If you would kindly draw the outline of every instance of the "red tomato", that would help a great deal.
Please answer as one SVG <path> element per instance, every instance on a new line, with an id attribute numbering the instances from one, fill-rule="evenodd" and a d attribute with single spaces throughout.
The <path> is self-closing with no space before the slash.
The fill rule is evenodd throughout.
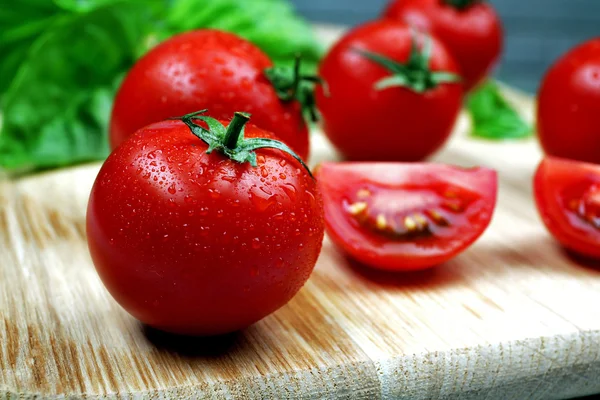
<path id="1" fill-rule="evenodd" d="M 460 66 L 466 89 L 470 90 L 485 78 L 491 71 L 495 65 L 502 51 L 503 43 L 503 32 L 501 22 L 491 4 L 477 0 L 393 0 L 384 13 L 384 17 L 401 21 L 421 29 L 431 32 L 444 43 L 453 55 Z"/>
<path id="2" fill-rule="evenodd" d="M 557 158 L 549 157 L 541 162 L 534 179 L 534 188 L 535 198 L 538 210 L 547 228 L 560 243 L 567 248 L 583 255 L 595 258 L 600 258 L 600 166 Z"/>
<path id="3" fill-rule="evenodd" d="M 449 82 L 459 78 L 453 74 L 459 71 L 451 56 L 437 40 L 418 35 L 407 26 L 391 21 L 375 21 L 359 27 L 351 31 L 333 47 L 320 66 L 320 74 L 327 83 L 328 93 L 317 87 L 316 97 L 318 106 L 321 112 L 324 130 L 330 140 L 346 158 L 355 160 L 419 161 L 430 155 L 442 146 L 448 138 L 460 110 L 463 92 L 460 84 Z M 417 38 L 424 39 L 425 44 L 431 40 L 432 51 L 430 60 L 425 51 L 417 50 L 413 45 Z"/>
<path id="4" fill-rule="evenodd" d="M 309 144 L 308 129 L 303 119 L 300 103 L 296 100 L 282 101 L 278 96 L 277 90 L 265 74 L 265 70 L 273 66 L 271 60 L 255 45 L 230 33 L 206 29 L 193 31 L 175 36 L 157 46 L 140 59 L 128 73 L 117 94 L 113 108 L 110 125 L 110 141 L 113 149 L 137 130 L 151 123 L 205 108 L 209 108 L 213 117 L 227 119 L 237 110 L 252 113 L 253 124 L 275 133 L 305 160 L 308 156 Z"/>
<path id="5" fill-rule="evenodd" d="M 467 248 L 482 234 L 489 224 L 495 207 L 497 187 L 497 177 L 494 171 L 482 168 L 468 169 L 432 164 L 374 163 L 325 163 L 318 168 L 317 179 L 323 196 L 327 233 L 336 244 L 354 258 L 365 264 L 381 269 L 399 271 L 422 270 L 442 263 L 452 258 Z"/>
<path id="6" fill-rule="evenodd" d="M 100 171 L 92 190 L 87 215 L 87 230 L 90 252 L 99 275 L 113 297 L 131 314 L 145 324 L 170 332 L 199 335 L 219 334 L 239 330 L 261 319 L 286 304 L 305 283 L 312 271 L 320 251 L 324 232 L 322 201 L 314 180 L 292 157 L 279 150 L 257 149 L 257 167 L 233 161 L 217 150 L 207 155 L 207 144 L 193 135 L 182 121 L 166 121 L 147 126 L 128 139 L 109 156 Z M 245 128 L 245 138 L 271 137 L 269 133 L 251 125 Z"/>
<path id="7" fill-rule="evenodd" d="M 596 38 L 581 45 L 570 51 L 550 69 L 542 83 L 538 98 L 537 119 L 539 138 L 543 148 L 548 155 L 600 164 L 600 38 Z"/>

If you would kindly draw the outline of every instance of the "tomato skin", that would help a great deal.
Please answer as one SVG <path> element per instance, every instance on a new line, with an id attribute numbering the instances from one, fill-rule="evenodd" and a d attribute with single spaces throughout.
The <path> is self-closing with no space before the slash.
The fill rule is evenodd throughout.
<path id="1" fill-rule="evenodd" d="M 578 46 L 566 54 L 551 67 L 541 84 L 538 99 L 537 118 L 538 136 L 545 153 L 552 156 L 593 163 L 600 163 L 600 114 L 600 38 L 596 38 Z"/>
<path id="2" fill-rule="evenodd" d="M 192 31 L 175 36 L 158 45 L 141 58 L 127 74 L 116 96 L 110 123 L 110 142 L 113 149 L 135 132 L 146 125 L 206 108 L 214 118 L 228 119 L 235 111 L 243 111 L 252 114 L 252 123 L 269 131 L 277 133 L 278 139 L 285 142 L 303 159 L 307 160 L 309 149 L 309 132 L 303 118 L 300 105 L 297 101 L 281 102 L 274 88 L 264 73 L 265 69 L 273 66 L 272 60 L 255 45 L 231 33 L 208 29 Z"/>
<path id="3" fill-rule="evenodd" d="M 467 170 L 449 166 L 432 164 L 378 163 L 322 163 L 317 172 L 317 178 L 324 202 L 326 230 L 333 242 L 352 257 L 368 266 L 388 271 L 413 271 L 427 269 L 448 261 L 470 246 L 485 230 L 490 223 L 496 203 L 497 189 L 497 176 L 495 171 L 483 168 Z M 434 233 L 434 238 L 399 241 L 371 234 L 355 223 L 344 210 L 344 204 L 355 194 L 365 187 L 397 191 L 435 190 L 446 184 L 462 189 L 472 194 L 474 200 L 462 215 L 457 215 L 453 223 L 454 227 Z M 404 200 L 401 195 L 387 203 L 397 203 L 401 205 Z M 419 199 L 423 206 L 428 200 Z"/>
<path id="4" fill-rule="evenodd" d="M 349 160 L 382 161 L 420 161 L 438 150 L 448 139 L 460 110 L 463 92 L 460 84 L 442 84 L 424 94 L 419 94 L 405 87 L 396 87 L 380 90 L 374 88 L 375 83 L 390 75 L 389 71 L 358 54 L 354 49 L 362 49 L 381 54 L 400 62 L 407 62 L 411 49 L 412 33 L 409 27 L 392 21 L 376 21 L 358 27 L 351 31 L 335 45 L 321 63 L 320 74 L 327 83 L 329 94 L 325 94 L 322 87 L 316 89 L 317 104 L 321 112 L 324 132 L 337 149 Z M 458 73 L 458 69 L 451 56 L 437 40 L 433 39 L 433 48 L 431 64 L 431 70 Z"/>
<path id="5" fill-rule="evenodd" d="M 258 167 L 234 162 L 216 151 L 206 155 L 207 145 L 192 134 L 181 121 L 165 121 L 144 128 L 128 139 L 109 156 L 100 171 L 92 190 L 87 213 L 87 229 L 89 248 L 98 273 L 109 291 L 121 306 L 143 323 L 169 332 L 198 335 L 222 334 L 245 328 L 286 304 L 306 282 L 314 267 L 321 248 L 324 231 L 322 201 L 315 182 L 296 160 L 278 150 L 257 150 Z M 246 137 L 269 137 L 273 135 L 249 124 L 245 131 Z"/>
<path id="6" fill-rule="evenodd" d="M 585 256 L 600 259 L 600 229 L 594 227 L 581 218 L 568 207 L 569 201 L 582 196 L 585 191 L 595 187 L 595 191 L 600 197 L 600 166 L 547 156 L 539 165 L 534 178 L 534 195 L 538 211 L 545 225 L 552 235 L 566 248 Z M 597 216 L 600 208 L 600 199 L 596 199 L 595 203 L 596 209 L 594 210 Z"/>
<path id="7" fill-rule="evenodd" d="M 494 8 L 486 2 L 478 2 L 463 10 L 457 9 L 439 0 L 396 0 L 391 2 L 384 12 L 383 17 L 404 22 L 423 30 L 431 32 L 446 45 L 460 66 L 461 74 L 468 92 L 489 75 L 499 58 L 503 47 L 503 30 L 501 22 Z"/>

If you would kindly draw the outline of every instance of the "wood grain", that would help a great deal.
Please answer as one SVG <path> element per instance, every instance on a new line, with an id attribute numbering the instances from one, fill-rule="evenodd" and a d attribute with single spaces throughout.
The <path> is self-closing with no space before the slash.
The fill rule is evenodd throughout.
<path id="1" fill-rule="evenodd" d="M 141 326 L 117 305 L 100 283 L 87 252 L 84 224 L 87 197 L 99 166 L 91 165 L 0 183 L 0 399 L 75 398 L 100 399 L 449 399 L 559 399 L 600 392 L 600 269 L 571 260 L 546 233 L 531 202 L 530 181 L 540 154 L 534 141 L 494 143 L 465 138 L 469 122 L 463 117 L 449 146 L 435 158 L 440 161 L 464 165 L 486 164 L 500 170 L 499 206 L 490 229 L 468 252 L 435 270 L 406 276 L 373 272 L 347 259 L 326 239 L 320 260 L 309 282 L 287 306 L 245 331 L 224 337 L 201 339 L 174 337 Z M 313 162 L 336 157 L 323 136 L 315 132 L 313 143 Z M 524 113 L 531 114 L 531 100 L 512 94 Z"/>

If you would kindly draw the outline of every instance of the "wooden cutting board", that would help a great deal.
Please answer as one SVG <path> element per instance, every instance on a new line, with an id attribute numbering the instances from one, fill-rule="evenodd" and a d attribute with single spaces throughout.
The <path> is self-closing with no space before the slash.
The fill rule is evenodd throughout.
<path id="1" fill-rule="evenodd" d="M 556 399 L 600 393 L 600 268 L 571 261 L 549 236 L 538 218 L 531 197 L 531 177 L 541 155 L 534 140 L 506 143 L 480 141 L 466 137 L 469 122 L 463 117 L 449 146 L 435 159 L 466 166 L 483 164 L 500 170 L 499 204 L 491 228 L 469 251 L 435 270 L 410 275 L 377 273 L 348 261 L 326 238 L 320 260 L 309 282 L 288 305 L 244 332 L 212 339 L 172 337 L 143 327 L 119 307 L 100 283 L 88 254 L 84 226 L 87 197 L 99 166 L 91 165 L 0 183 L 0 399 L 78 398 L 143 399 L 288 399 Z M 313 163 L 336 157 L 325 138 L 316 132 L 313 141 Z M 513 96 L 522 111 L 531 117 L 531 100 Z"/>
<path id="2" fill-rule="evenodd" d="M 87 252 L 84 224 L 87 197 L 99 166 L 91 165 L 0 183 L 0 398 L 169 398 L 260 399 L 264 398 L 451 399 L 555 399 L 600 392 L 600 274 L 600 269 L 576 263 L 567 257 L 546 232 L 536 214 L 530 192 L 531 176 L 540 157 L 535 141 L 496 143 L 467 139 L 468 121 L 462 118 L 452 141 L 436 160 L 468 166 L 482 164 L 497 168 L 500 173 L 499 205 L 490 229 L 469 251 L 436 270 L 412 275 L 377 273 L 349 262 L 327 239 L 315 271 L 305 288 L 284 308 L 242 333 L 213 339 L 182 339 L 146 329 L 124 312 L 109 295 L 98 278 Z M 316 132 L 313 143 L 314 161 L 336 158 L 325 138 Z M 520 99 L 523 111 L 531 110 L 531 101 Z"/>

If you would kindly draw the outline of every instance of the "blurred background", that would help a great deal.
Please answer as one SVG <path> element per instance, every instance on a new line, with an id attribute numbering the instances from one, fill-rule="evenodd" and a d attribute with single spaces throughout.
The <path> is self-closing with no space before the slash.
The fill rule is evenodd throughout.
<path id="1" fill-rule="evenodd" d="M 506 41 L 505 52 L 501 63 L 496 70 L 496 76 L 505 82 L 532 93 L 536 91 L 542 76 L 551 63 L 574 45 L 599 34 L 600 30 L 600 0 L 490 0 L 500 14 L 505 26 Z M 346 25 L 353 25 L 375 18 L 386 5 L 387 0 L 290 0 L 301 14 L 313 22 L 317 22 Z"/>

